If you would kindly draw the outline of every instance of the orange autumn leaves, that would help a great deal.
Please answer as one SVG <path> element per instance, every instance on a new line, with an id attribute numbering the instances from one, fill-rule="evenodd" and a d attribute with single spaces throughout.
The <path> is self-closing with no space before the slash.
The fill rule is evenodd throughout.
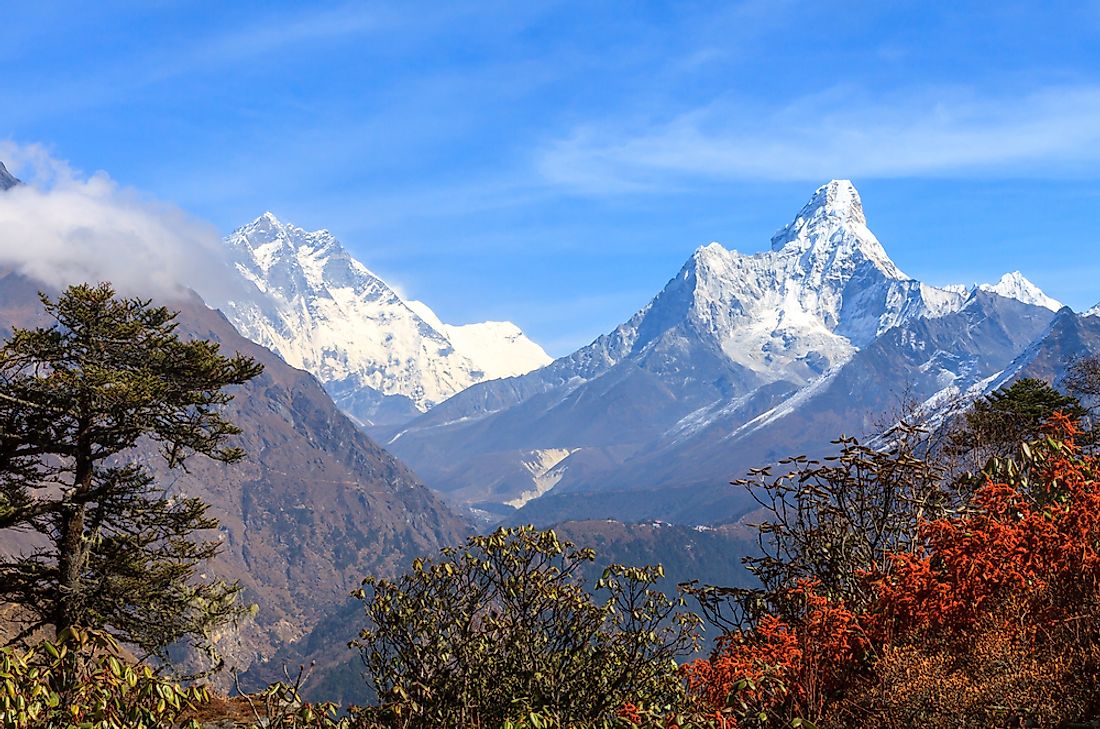
<path id="1" fill-rule="evenodd" d="M 767 714 L 781 708 L 796 716 L 810 715 L 809 707 L 817 706 L 847 680 L 850 667 L 862 660 L 869 646 L 866 636 L 854 613 L 816 593 L 814 583 L 802 582 L 791 590 L 804 604 L 803 619 L 796 625 L 772 615 L 765 616 L 751 633 L 735 633 L 723 637 L 709 661 L 698 660 L 684 667 L 689 692 L 715 710 L 748 715 Z"/>
<path id="2" fill-rule="evenodd" d="M 902 639 L 915 633 L 947 634 L 971 629 L 984 615 L 997 610 L 1008 597 L 1024 602 L 1032 622 L 1037 625 L 1069 619 L 1085 600 L 1095 596 L 1100 579 L 1100 488 L 1096 458 L 1081 455 L 1074 439 L 1080 433 L 1074 422 L 1057 412 L 1046 427 L 1050 437 L 1033 453 L 1031 472 L 1011 483 L 991 481 L 976 491 L 965 515 L 931 521 L 921 529 L 927 545 L 923 553 L 894 555 L 891 575 L 876 578 L 879 632 L 886 638 Z"/>
<path id="3" fill-rule="evenodd" d="M 1100 596 L 1100 463 L 1077 446 L 1078 428 L 1073 419 L 1057 413 L 1046 423 L 1046 438 L 1026 449 L 1020 463 L 991 469 L 986 480 L 954 515 L 919 523 L 920 549 L 892 555 L 859 576 L 871 589 L 872 599 L 857 612 L 807 579 L 784 588 L 794 610 L 761 618 L 754 629 L 725 636 L 709 660 L 692 662 L 684 669 L 690 693 L 712 710 L 734 718 L 733 726 L 789 726 L 795 720 L 835 726 L 882 725 L 889 717 L 875 713 L 890 703 L 895 719 L 907 710 L 936 727 L 937 715 L 957 722 L 963 715 L 1007 720 L 1040 716 L 1036 696 L 1050 695 L 1053 708 L 1041 715 L 1053 722 L 1059 708 L 1058 690 L 1092 693 L 1064 697 L 1061 706 L 1087 712 L 1095 703 L 1096 687 L 1068 688 L 1052 674 L 1052 688 L 1041 688 L 1044 677 L 1030 675 L 1054 657 L 1067 676 L 1082 674 L 1100 658 L 1100 639 L 1095 628 Z M 1012 694 L 1019 706 L 993 707 L 992 695 L 1003 703 Z M 985 664 L 978 646 L 999 645 Z"/>

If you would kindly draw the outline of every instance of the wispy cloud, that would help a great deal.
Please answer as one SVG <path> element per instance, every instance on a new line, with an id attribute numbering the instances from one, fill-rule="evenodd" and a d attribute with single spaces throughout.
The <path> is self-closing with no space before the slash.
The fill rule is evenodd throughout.
<path id="1" fill-rule="evenodd" d="M 993 170 L 1001 174 L 1044 175 L 1074 174 L 1091 168 L 1100 160 L 1100 85 L 1048 88 L 1016 96 L 984 97 L 956 89 L 938 89 L 878 99 L 848 88 L 837 88 L 778 107 L 766 108 L 726 98 L 658 123 L 625 125 L 612 123 L 583 126 L 541 148 L 535 160 L 545 179 L 584 193 L 615 193 L 658 189 L 698 179 L 816 181 L 833 177 L 955 176 Z"/>
<path id="2" fill-rule="evenodd" d="M 212 35 L 195 39 L 190 45 L 170 53 L 158 54 L 148 72 L 147 80 L 160 80 L 209 68 L 220 68 L 226 65 L 262 56 L 293 47 L 309 47 L 309 43 L 329 43 L 384 27 L 388 23 L 381 12 L 359 6 L 347 4 L 320 11 L 312 10 L 282 17 L 265 17 L 252 24 L 228 29 Z"/>
<path id="3" fill-rule="evenodd" d="M 27 183 L 0 193 L 0 264 L 56 288 L 79 282 L 109 280 L 122 292 L 171 298 L 200 283 L 201 293 L 208 296 L 228 293 L 232 284 L 222 258 L 220 238 L 213 228 L 174 207 L 115 184 L 105 173 L 84 176 L 40 147 L 0 143 L 0 158 Z"/>
<path id="4" fill-rule="evenodd" d="M 354 4 L 341 4 L 321 10 L 311 8 L 294 11 L 263 13 L 246 23 L 227 23 L 207 33 L 172 38 L 161 44 L 137 44 L 101 52 L 106 60 L 96 57 L 62 77 L 46 80 L 37 85 L 18 88 L 20 103 L 8 109 L 8 113 L 19 119 L 36 119 L 76 109 L 101 108 L 126 101 L 142 90 L 196 75 L 218 73 L 236 74 L 257 64 L 268 64 L 273 59 L 294 57 L 288 49 L 324 49 L 331 45 L 390 27 L 402 17 L 371 7 Z"/>

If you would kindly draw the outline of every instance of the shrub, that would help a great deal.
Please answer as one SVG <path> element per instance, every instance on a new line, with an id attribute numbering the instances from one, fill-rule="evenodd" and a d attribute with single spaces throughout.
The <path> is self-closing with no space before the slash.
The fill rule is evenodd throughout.
<path id="1" fill-rule="evenodd" d="M 807 719 L 822 727 L 911 727 L 1061 726 L 1100 714 L 1100 686 L 1095 679 L 1100 658 L 1100 464 L 1075 443 L 1080 432 L 1073 417 L 1056 412 L 1043 427 L 1044 437 L 1022 447 L 1018 460 L 992 459 L 970 501 L 958 510 L 930 518 L 914 517 L 915 538 L 902 549 L 888 550 L 862 567 L 853 562 L 851 602 L 811 575 L 773 589 L 766 602 L 782 612 L 767 612 L 725 637 L 709 659 L 688 666 L 690 692 L 713 710 L 732 713 L 741 725 L 789 726 L 794 720 Z"/>
<path id="2" fill-rule="evenodd" d="M 118 644 L 108 635 L 100 632 L 71 629 L 62 634 L 57 642 L 44 642 L 27 650 L 0 648 L 0 725 L 14 729 L 156 729 L 175 725 L 185 711 L 208 697 L 203 688 L 184 688 L 158 677 L 149 666 L 133 666 L 121 658 Z M 186 721 L 183 726 L 199 726 Z"/>
<path id="3" fill-rule="evenodd" d="M 610 566 L 596 585 L 596 596 L 586 591 L 579 573 L 595 553 L 559 539 L 554 533 L 523 526 L 469 539 L 464 549 L 445 549 L 437 560 L 416 560 L 411 571 L 394 582 L 369 577 L 360 591 L 369 623 L 357 642 L 382 704 L 371 716 L 392 726 L 494 726 L 534 715 L 567 727 L 607 719 L 628 702 L 673 707 L 683 694 L 675 658 L 691 649 L 698 618 L 679 609 L 683 599 L 674 601 L 652 587 L 662 574 L 660 567 L 634 568 Z"/>

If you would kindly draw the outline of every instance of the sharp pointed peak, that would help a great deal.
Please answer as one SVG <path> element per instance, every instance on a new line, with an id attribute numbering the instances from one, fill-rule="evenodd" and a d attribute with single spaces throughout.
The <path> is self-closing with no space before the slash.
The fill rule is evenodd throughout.
<path id="1" fill-rule="evenodd" d="M 326 228 L 321 228 L 311 231 L 282 220 L 270 211 L 266 211 L 250 223 L 247 227 L 259 227 L 292 232 L 299 235 L 303 234 L 310 237 L 319 239 L 327 243 L 331 242 L 335 242 L 335 236 Z"/>
<path id="2" fill-rule="evenodd" d="M 804 207 L 802 212 L 811 214 L 819 210 L 827 215 L 852 219 L 865 224 L 865 219 L 860 195 L 853 183 L 847 179 L 834 179 L 819 187 Z"/>
<path id="3" fill-rule="evenodd" d="M 1004 273 L 999 280 L 998 283 L 1021 283 L 1032 284 L 1020 270 L 1013 271 Z"/>
<path id="4" fill-rule="evenodd" d="M 699 246 L 693 253 L 693 257 L 699 258 L 698 257 L 710 255 L 720 255 L 729 253 L 729 251 L 721 244 L 715 241 L 713 241 L 707 244 Z"/>
<path id="5" fill-rule="evenodd" d="M 270 211 L 266 211 L 254 219 L 236 229 L 233 233 L 242 234 L 246 234 L 261 231 L 277 231 L 284 230 L 291 226 L 284 224 L 275 214 Z"/>
<path id="6" fill-rule="evenodd" d="M 266 211 L 251 221 L 238 227 L 224 239 L 225 243 L 233 247 L 243 247 L 248 249 L 277 238 L 286 231 L 286 227 L 271 211 Z"/>
<path id="7" fill-rule="evenodd" d="M 771 243 L 773 250 L 779 250 L 799 237 L 805 231 L 809 232 L 844 225 L 867 226 L 860 195 L 851 181 L 846 179 L 835 179 L 818 187 L 798 213 L 793 221 L 782 228 L 773 237 Z"/>
<path id="8" fill-rule="evenodd" d="M 0 161 L 0 191 L 6 190 L 22 184 L 21 180 L 20 180 L 10 173 L 2 161 Z"/>
<path id="9" fill-rule="evenodd" d="M 324 228 L 312 231 L 308 231 L 292 223 L 283 221 L 271 211 L 266 211 L 255 219 L 237 229 L 234 234 L 247 236 L 258 233 L 261 237 L 275 235 L 284 237 L 308 239 L 315 246 L 330 246 L 338 242 L 329 230 Z"/>
<path id="10" fill-rule="evenodd" d="M 712 242 L 697 247 L 681 268 L 680 275 L 685 275 L 689 270 L 697 273 L 701 271 L 716 268 L 724 268 L 731 256 L 736 256 L 737 252 L 726 248 L 718 242 Z"/>
<path id="11" fill-rule="evenodd" d="M 1056 312 L 1063 308 L 1063 304 L 1049 296 L 1017 270 L 1004 274 L 996 284 L 982 284 L 977 287 L 978 289 L 1030 304 L 1043 307 Z"/>
<path id="12" fill-rule="evenodd" d="M 792 221 L 777 232 L 771 239 L 771 251 L 830 258 L 839 252 L 845 257 L 855 254 L 868 259 L 886 276 L 899 280 L 910 279 L 892 261 L 879 242 L 867 227 L 860 195 L 850 180 L 836 179 L 818 187 Z"/>

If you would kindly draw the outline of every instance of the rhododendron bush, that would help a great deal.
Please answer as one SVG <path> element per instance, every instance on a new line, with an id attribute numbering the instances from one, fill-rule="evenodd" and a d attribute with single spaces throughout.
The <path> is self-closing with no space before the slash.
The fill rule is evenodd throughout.
<path id="1" fill-rule="evenodd" d="M 939 511 L 910 510 L 915 539 L 851 567 L 853 586 L 846 593 L 805 575 L 754 597 L 766 609 L 723 637 L 710 658 L 684 667 L 690 692 L 717 713 L 733 717 L 734 726 L 791 726 L 793 722 L 827 726 L 1055 726 L 1100 715 L 1100 463 L 1078 446 L 1079 426 L 1074 418 L 1059 412 L 1047 419 L 1042 438 L 1022 446 L 1018 458 L 992 460 L 964 502 L 943 501 Z"/>

